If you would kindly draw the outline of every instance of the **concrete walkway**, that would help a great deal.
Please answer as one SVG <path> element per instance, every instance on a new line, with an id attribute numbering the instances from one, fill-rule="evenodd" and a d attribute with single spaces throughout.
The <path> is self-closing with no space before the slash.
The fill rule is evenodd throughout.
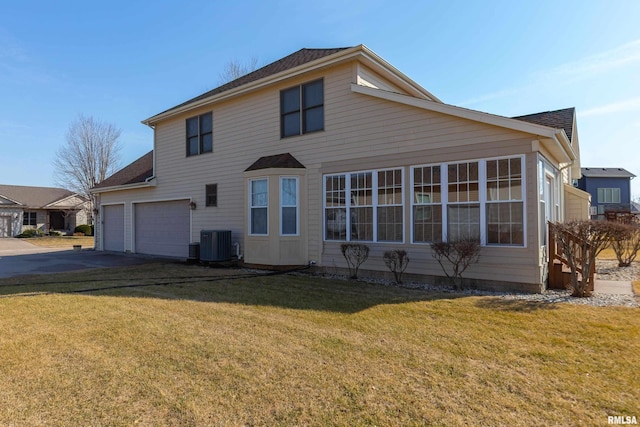
<path id="1" fill-rule="evenodd" d="M 600 280 L 596 279 L 594 285 L 594 293 L 607 294 L 630 295 L 634 295 L 632 288 L 632 282 L 628 281 L 620 281 Z"/>

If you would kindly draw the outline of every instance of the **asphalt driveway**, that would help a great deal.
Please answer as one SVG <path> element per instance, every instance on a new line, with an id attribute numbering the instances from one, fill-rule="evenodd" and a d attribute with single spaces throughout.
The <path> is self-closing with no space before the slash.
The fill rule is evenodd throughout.
<path id="1" fill-rule="evenodd" d="M 98 268 L 138 265 L 159 260 L 157 258 L 128 254 L 113 253 L 90 250 L 75 251 L 67 249 L 40 247 L 16 238 L 0 238 L 0 278 L 36 274 L 42 274 Z"/>

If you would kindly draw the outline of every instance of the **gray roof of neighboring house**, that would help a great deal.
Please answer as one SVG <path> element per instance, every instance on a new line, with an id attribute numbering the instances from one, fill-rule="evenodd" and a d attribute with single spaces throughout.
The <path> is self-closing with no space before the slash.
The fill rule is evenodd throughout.
<path id="1" fill-rule="evenodd" d="M 41 208 L 71 196 L 78 195 L 75 193 L 64 188 L 43 187 L 8 185 L 0 185 L 0 197 L 6 198 L 18 203 L 23 207 L 36 209 Z"/>
<path id="2" fill-rule="evenodd" d="M 550 127 L 558 129 L 564 129 L 570 142 L 572 140 L 575 111 L 574 107 L 564 109 L 544 112 L 520 116 L 512 117 L 514 119 L 524 121 L 531 123 Z"/>
<path id="3" fill-rule="evenodd" d="M 153 151 L 150 151 L 130 164 L 126 166 L 101 182 L 93 187 L 94 189 L 110 187 L 144 182 L 147 179 L 153 176 Z"/>
<path id="4" fill-rule="evenodd" d="M 633 178 L 637 176 L 622 168 L 591 167 L 582 167 L 581 170 L 582 175 L 588 177 L 616 178 Z"/>
<path id="5" fill-rule="evenodd" d="M 312 49 L 304 48 L 287 56 L 254 71 L 222 85 L 164 111 L 158 114 L 162 114 L 200 100 L 261 79 L 298 66 L 333 54 L 349 48 L 348 46 L 341 48 L 334 48 Z"/>

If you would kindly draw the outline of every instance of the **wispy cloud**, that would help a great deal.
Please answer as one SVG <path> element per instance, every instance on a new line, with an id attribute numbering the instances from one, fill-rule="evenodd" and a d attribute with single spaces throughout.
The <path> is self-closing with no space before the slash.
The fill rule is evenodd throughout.
<path id="1" fill-rule="evenodd" d="M 521 92 L 521 89 L 507 89 L 494 92 L 483 95 L 473 98 L 468 99 L 461 102 L 457 102 L 456 105 L 460 106 L 465 107 L 477 104 L 496 99 L 505 98 L 503 97 L 513 96 Z"/>
<path id="2" fill-rule="evenodd" d="M 53 77 L 33 60 L 29 53 L 18 41 L 5 31 L 0 28 L 0 75 L 1 83 L 5 83 L 10 82 L 11 85 L 22 84 L 52 84 L 55 80 Z"/>
<path id="3" fill-rule="evenodd" d="M 595 116 L 621 112 L 630 111 L 640 110 L 640 97 L 636 97 L 638 98 L 627 99 L 593 108 L 580 112 L 580 116 Z"/>
<path id="4" fill-rule="evenodd" d="M 640 62 L 640 40 L 636 40 L 613 49 L 563 64 L 548 71 L 540 74 L 540 78 L 553 79 L 574 80 L 592 77 L 598 75 L 635 63 Z"/>
<path id="5" fill-rule="evenodd" d="M 23 61 L 27 60 L 27 56 L 24 50 L 16 40 L 11 36 L 7 32 L 0 29 L 0 60 Z"/>
<path id="6" fill-rule="evenodd" d="M 496 99 L 515 96 L 537 91 L 544 87 L 566 84 L 581 80 L 597 77 L 617 69 L 633 66 L 640 65 L 640 39 L 622 45 L 610 50 L 598 53 L 545 70 L 533 73 L 528 79 L 529 84 L 509 89 L 501 90 L 476 97 L 459 102 L 458 105 L 468 106 Z"/>

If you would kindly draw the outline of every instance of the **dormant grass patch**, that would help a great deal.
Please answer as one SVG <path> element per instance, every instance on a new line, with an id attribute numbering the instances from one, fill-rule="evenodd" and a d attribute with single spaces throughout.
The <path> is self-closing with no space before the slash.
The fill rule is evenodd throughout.
<path id="1" fill-rule="evenodd" d="M 94 236 L 45 236 L 43 237 L 26 238 L 22 240 L 38 246 L 54 248 L 67 248 L 72 249 L 74 245 L 81 245 L 83 249 L 89 249 L 94 247 Z"/>
<path id="2" fill-rule="evenodd" d="M 0 381 L 0 425 L 552 425 L 605 425 L 608 416 L 639 415 L 640 377 L 635 375 L 640 347 L 640 312 L 635 308 L 540 304 L 489 297 L 475 297 L 297 275 L 246 277 L 247 271 L 214 269 L 176 264 L 155 264 L 128 268 L 0 280 Z"/>

